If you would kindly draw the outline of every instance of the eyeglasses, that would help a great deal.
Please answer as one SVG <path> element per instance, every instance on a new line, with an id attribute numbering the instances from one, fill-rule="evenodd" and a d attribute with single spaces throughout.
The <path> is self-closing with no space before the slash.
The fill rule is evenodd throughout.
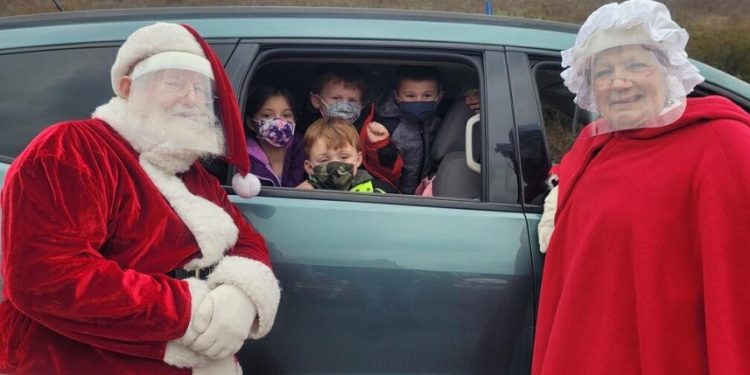
<path id="1" fill-rule="evenodd" d="M 596 88 L 610 88 L 615 79 L 619 78 L 627 80 L 642 79 L 650 76 L 655 72 L 657 65 L 651 62 L 641 61 L 633 61 L 623 64 L 609 65 L 597 68 L 595 67 L 593 71 L 593 81 Z"/>
<path id="2" fill-rule="evenodd" d="M 163 90 L 171 95 L 182 97 L 188 94 L 192 89 L 196 101 L 204 103 L 212 103 L 216 98 L 211 87 L 200 83 L 190 83 L 178 80 L 166 80 L 160 83 Z"/>

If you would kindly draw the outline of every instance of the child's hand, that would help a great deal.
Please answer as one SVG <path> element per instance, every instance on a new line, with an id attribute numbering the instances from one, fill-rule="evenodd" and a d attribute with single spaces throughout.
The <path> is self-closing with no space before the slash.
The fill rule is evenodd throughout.
<path id="1" fill-rule="evenodd" d="M 478 92 L 472 92 L 468 94 L 470 95 L 465 96 L 465 102 L 468 107 L 472 109 L 475 113 L 479 113 L 481 107 L 480 104 L 480 98 Z"/>
<path id="2" fill-rule="evenodd" d="M 389 132 L 385 126 L 378 122 L 374 121 L 367 124 L 367 139 L 369 143 L 375 143 L 380 141 L 389 137 Z"/>
<path id="3" fill-rule="evenodd" d="M 316 189 L 307 181 L 303 181 L 303 182 L 299 184 L 296 188 L 299 189 L 306 189 L 311 190 Z"/>

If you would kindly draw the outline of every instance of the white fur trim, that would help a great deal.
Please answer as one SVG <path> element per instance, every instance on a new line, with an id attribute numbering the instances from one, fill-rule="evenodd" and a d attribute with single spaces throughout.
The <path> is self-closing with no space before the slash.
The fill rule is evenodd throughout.
<path id="1" fill-rule="evenodd" d="M 187 347 L 175 341 L 169 341 L 166 346 L 165 354 L 163 360 L 166 364 L 180 368 L 205 367 L 211 360 L 207 357 L 193 351 Z"/>
<path id="2" fill-rule="evenodd" d="M 278 281 L 270 268 L 259 261 L 237 256 L 225 256 L 219 263 L 213 272 L 208 276 L 208 284 L 212 289 L 221 284 L 229 284 L 237 287 L 250 297 L 258 310 L 258 320 L 252 325 L 249 338 L 256 339 L 264 337 L 272 328 L 280 299 L 280 290 Z"/>
<path id="3" fill-rule="evenodd" d="M 159 22 L 139 29 L 132 33 L 120 48 L 111 70 L 111 81 L 113 90 L 118 96 L 122 96 L 119 90 L 119 81 L 121 77 L 126 75 L 139 61 L 161 52 L 172 51 L 187 52 L 202 57 L 206 57 L 200 45 L 189 31 L 179 24 Z"/>
<path id="4" fill-rule="evenodd" d="M 109 102 L 96 108 L 91 117 L 101 119 L 107 123 L 119 134 L 139 153 L 145 152 L 145 145 L 141 145 L 137 140 L 140 139 L 135 129 L 128 124 L 127 119 L 127 101 L 119 97 L 113 97 Z"/>
<path id="5" fill-rule="evenodd" d="M 168 364 L 180 368 L 191 368 L 192 374 L 205 375 L 241 375 L 242 371 L 241 367 L 235 358 L 232 356 L 217 360 L 213 360 L 204 355 L 197 353 L 183 345 L 170 341 L 167 344 L 163 361 Z"/>
<path id="6" fill-rule="evenodd" d="M 542 253 L 546 253 L 549 243 L 549 242 L 554 230 L 554 222 L 557 206 L 558 188 L 556 185 L 548 194 L 544 202 L 544 207 L 542 216 L 538 225 L 539 248 Z"/>
<path id="7" fill-rule="evenodd" d="M 210 63 L 206 58 L 189 53 L 169 51 L 156 54 L 149 57 L 136 64 L 131 75 L 133 80 L 145 74 L 161 70 L 170 69 L 178 69 L 192 71 L 212 79 L 214 78 Z"/>
<path id="8" fill-rule="evenodd" d="M 261 189 L 261 184 L 258 178 L 254 175 L 249 173 L 243 177 L 243 176 L 236 172 L 232 179 L 232 186 L 236 194 L 244 198 L 251 198 L 258 195 Z"/>
<path id="9" fill-rule="evenodd" d="M 197 242 L 202 254 L 201 258 L 193 259 L 182 268 L 189 270 L 206 267 L 214 264 L 222 258 L 225 251 L 234 246 L 238 237 L 238 228 L 230 216 L 223 208 L 204 198 L 194 195 L 188 190 L 183 181 L 173 174 L 169 174 L 158 168 L 146 157 L 144 152 L 139 159 L 141 165 L 158 189 L 192 233 Z"/>
<path id="10" fill-rule="evenodd" d="M 233 355 L 219 360 L 211 360 L 207 366 L 204 367 L 192 368 L 192 375 L 242 375 L 242 369 Z"/>

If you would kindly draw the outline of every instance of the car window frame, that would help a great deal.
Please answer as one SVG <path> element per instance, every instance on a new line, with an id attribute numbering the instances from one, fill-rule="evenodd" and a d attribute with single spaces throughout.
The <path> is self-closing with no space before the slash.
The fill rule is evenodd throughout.
<path id="1" fill-rule="evenodd" d="M 494 80 L 508 79 L 504 65 L 497 68 L 500 78 L 495 78 L 492 83 L 487 83 L 486 67 L 487 52 L 502 53 L 503 47 L 493 48 L 471 45 L 443 43 L 412 43 L 384 41 L 320 40 L 271 40 L 241 39 L 226 68 L 236 88 L 238 98 L 243 114 L 247 90 L 253 75 L 264 63 L 270 53 L 288 53 L 292 51 L 310 52 L 320 56 L 328 52 L 341 56 L 349 54 L 365 56 L 375 54 L 382 57 L 409 56 L 412 60 L 416 57 L 438 57 L 442 59 L 468 63 L 477 71 L 482 101 L 491 100 L 491 97 L 505 98 L 509 104 L 510 94 L 504 86 L 495 84 Z M 429 206 L 515 212 L 522 212 L 522 206 L 516 202 L 512 202 L 493 200 L 487 184 L 492 185 L 487 175 L 488 166 L 482 165 L 483 200 L 477 201 L 444 197 L 426 197 L 411 195 L 390 194 L 385 196 L 371 196 L 347 192 L 319 191 L 302 191 L 291 188 L 273 187 L 261 190 L 260 196 L 306 199 L 316 199 L 381 203 L 417 206 Z M 499 119 L 509 118 L 496 111 L 483 106 L 482 117 L 492 116 Z M 485 141 L 482 145 L 482 155 L 489 155 L 489 143 Z M 482 140 L 495 133 L 487 134 L 487 126 L 482 125 Z M 479 58 L 480 64 L 469 62 L 468 58 Z M 510 126 L 509 121 L 503 128 Z M 481 64 L 485 64 L 483 71 Z M 226 187 L 231 194 L 231 189 Z"/>

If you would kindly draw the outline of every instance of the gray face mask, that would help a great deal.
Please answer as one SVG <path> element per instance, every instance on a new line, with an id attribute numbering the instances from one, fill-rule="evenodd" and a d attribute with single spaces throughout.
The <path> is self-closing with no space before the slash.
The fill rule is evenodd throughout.
<path id="1" fill-rule="evenodd" d="M 346 101 L 338 101 L 328 105 L 323 99 L 318 96 L 318 98 L 323 105 L 320 109 L 322 116 L 326 118 L 340 118 L 353 123 L 358 119 L 362 108 L 359 104 Z"/>

